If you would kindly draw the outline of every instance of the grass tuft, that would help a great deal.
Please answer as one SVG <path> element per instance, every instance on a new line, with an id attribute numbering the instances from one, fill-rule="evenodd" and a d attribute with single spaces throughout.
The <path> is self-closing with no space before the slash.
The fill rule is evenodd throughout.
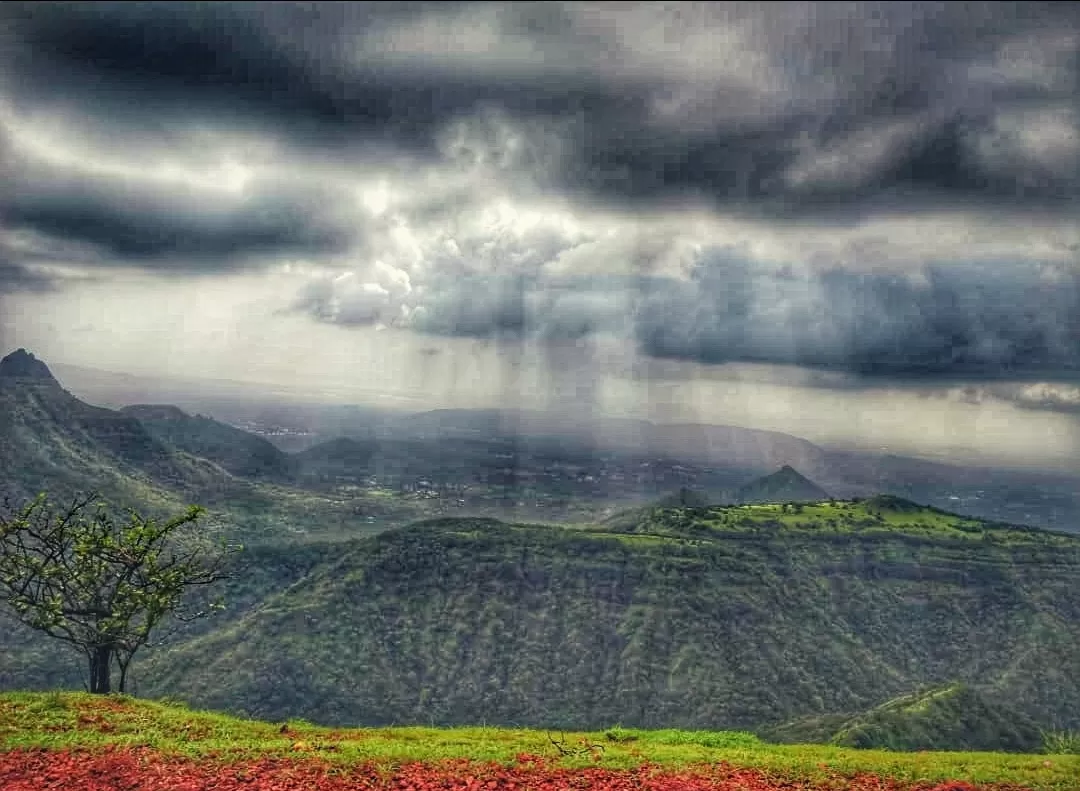
<path id="1" fill-rule="evenodd" d="M 1080 731 L 1072 730 L 1048 730 L 1042 732 L 1043 750 L 1046 754 L 1065 755 L 1080 755 Z"/>

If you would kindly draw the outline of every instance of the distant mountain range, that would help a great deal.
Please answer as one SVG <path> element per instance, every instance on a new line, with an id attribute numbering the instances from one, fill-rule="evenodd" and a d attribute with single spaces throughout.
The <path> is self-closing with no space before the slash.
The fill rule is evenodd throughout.
<path id="1" fill-rule="evenodd" d="M 373 530 L 362 515 L 408 520 L 426 514 L 413 505 L 385 497 L 372 504 L 362 492 L 344 496 L 305 488 L 299 483 L 301 462 L 262 438 L 209 418 L 189 415 L 174 405 L 138 405 L 115 410 L 89 405 L 67 392 L 40 359 L 21 349 L 0 359 L 0 496 L 18 505 L 45 491 L 54 501 L 64 502 L 81 493 L 95 492 L 117 507 L 130 507 L 155 516 L 173 515 L 194 502 L 210 508 L 210 523 L 247 540 L 278 541 L 299 535 L 346 531 L 364 534 Z"/>
<path id="2" fill-rule="evenodd" d="M 298 487 L 330 493 L 339 486 L 361 486 L 373 477 L 394 487 L 429 482 L 460 487 L 478 482 L 501 489 L 500 503 L 469 501 L 464 507 L 511 518 L 573 520 L 583 517 L 567 505 L 572 499 L 597 511 L 605 501 L 615 506 L 649 503 L 681 488 L 702 493 L 707 502 L 735 502 L 783 495 L 784 482 L 769 483 L 778 491 L 738 492 L 739 488 L 787 466 L 807 480 L 792 489 L 792 501 L 820 496 L 815 488 L 839 498 L 886 492 L 986 518 L 1080 530 L 1080 478 L 1062 475 L 967 468 L 898 456 L 824 449 L 802 439 L 779 433 L 729 426 L 659 425 L 637 420 L 602 418 L 592 420 L 520 410 L 437 410 L 409 416 L 340 405 L 275 406 L 266 393 L 244 413 L 243 398 L 256 398 L 255 386 L 230 383 L 229 420 L 205 417 L 168 404 L 126 406 L 118 411 L 92 407 L 61 388 L 42 361 L 21 349 L 4 359 L 6 428 L 0 424 L 0 465 L 19 463 L 5 478 L 6 491 L 25 497 L 47 480 L 57 479 L 61 492 L 91 482 L 147 499 L 146 485 L 163 486 L 184 500 L 194 495 L 223 503 L 227 492 L 250 491 L 249 483 Z M 95 379 L 86 369 L 66 367 L 93 392 L 103 395 L 122 385 L 126 393 L 145 396 L 163 393 L 136 377 L 108 373 Z M 232 426 L 242 414 L 271 415 L 287 424 L 293 414 L 300 423 L 293 434 L 261 436 Z M 556 506 L 518 495 L 523 491 L 546 491 L 558 496 Z M 188 382 L 185 398 L 195 399 L 195 384 Z M 34 401 L 29 394 L 48 391 L 50 396 Z M 74 433 L 71 442 L 60 440 L 65 431 Z M 111 425 L 103 435 L 92 426 Z"/>
<path id="3" fill-rule="evenodd" d="M 462 410 L 442 409 L 399 418 L 391 429 L 394 434 L 427 439 L 448 439 L 516 437 L 527 447 L 542 440 L 558 440 L 567 451 L 587 449 L 593 452 L 611 451 L 630 452 L 646 457 L 667 457 L 721 468 L 743 470 L 773 470 L 787 463 L 802 469 L 816 469 L 827 463 L 827 452 L 805 440 L 778 432 L 729 426 L 688 424 L 660 425 L 641 420 L 601 417 L 591 418 L 515 409 L 489 410 Z"/>
<path id="4" fill-rule="evenodd" d="M 730 491 L 714 495 L 704 491 L 684 487 L 654 502 L 652 507 L 669 508 L 685 507 L 698 508 L 724 504 L 779 503 L 808 503 L 825 501 L 831 498 L 830 494 L 788 465 L 784 465 L 779 471 L 757 478 Z"/>

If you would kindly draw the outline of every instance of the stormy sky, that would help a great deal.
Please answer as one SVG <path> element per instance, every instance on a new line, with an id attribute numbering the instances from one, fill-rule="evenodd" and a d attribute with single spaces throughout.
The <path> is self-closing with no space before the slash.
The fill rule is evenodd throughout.
<path id="1" fill-rule="evenodd" d="M 1029 464 L 1074 464 L 1080 449 L 1080 9 L 1069 3 L 169 3 L 8 3 L 0 6 L 0 346 L 25 346 L 45 359 L 136 373 L 201 375 L 310 388 L 313 394 L 361 403 L 389 398 L 422 407 L 508 405 L 759 426 L 826 442 Z"/>

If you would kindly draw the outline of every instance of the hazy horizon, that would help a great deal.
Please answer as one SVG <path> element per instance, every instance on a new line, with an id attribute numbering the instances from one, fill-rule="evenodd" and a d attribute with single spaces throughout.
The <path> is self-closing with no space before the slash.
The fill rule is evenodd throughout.
<path id="1" fill-rule="evenodd" d="M 135 373 L 44 359 L 63 387 L 88 403 L 114 408 L 141 403 L 168 403 L 213 415 L 215 406 L 229 416 L 245 411 L 240 406 L 248 402 L 251 415 L 264 407 L 305 408 L 353 406 L 375 410 L 384 414 L 415 414 L 442 409 L 492 409 L 533 412 L 563 419 L 568 424 L 588 418 L 643 420 L 659 425 L 706 424 L 780 432 L 815 443 L 825 449 L 859 451 L 900 455 L 968 466 L 1041 470 L 1052 472 L 1074 472 L 1067 456 L 1057 465 L 1045 451 L 1028 459 L 1014 454 L 1006 458 L 979 452 L 977 447 L 938 446 L 926 442 L 881 444 L 887 434 L 871 432 L 851 440 L 848 434 L 829 435 L 822 430 L 821 422 L 806 425 L 809 431 L 800 432 L 792 421 L 763 425 L 761 420 L 747 422 L 704 420 L 669 413 L 613 411 L 598 411 L 594 406 L 584 410 L 525 403 L 456 404 L 434 402 L 420 394 L 412 396 L 392 396 L 378 390 L 347 389 L 333 390 L 280 385 L 252 380 L 204 377 L 193 371 L 180 377 Z"/>

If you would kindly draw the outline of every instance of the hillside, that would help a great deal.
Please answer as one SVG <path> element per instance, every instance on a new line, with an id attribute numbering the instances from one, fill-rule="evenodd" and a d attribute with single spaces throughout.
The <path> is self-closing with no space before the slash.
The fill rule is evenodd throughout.
<path id="1" fill-rule="evenodd" d="M 774 473 L 763 477 L 742 486 L 735 490 L 728 499 L 736 504 L 759 503 L 821 502 L 830 498 L 830 494 L 787 464 Z"/>
<path id="2" fill-rule="evenodd" d="M 941 687 L 898 697 L 859 714 L 805 718 L 763 730 L 763 735 L 770 740 L 795 743 L 829 743 L 842 746 L 899 751 L 918 751 L 922 750 L 1035 752 L 1044 741 L 1039 728 L 1028 717 L 989 699 L 974 688 L 963 684 L 950 684 Z"/>
<path id="3" fill-rule="evenodd" d="M 136 419 L 157 439 L 190 454 L 213 461 L 231 474 L 245 478 L 285 482 L 291 481 L 296 472 L 297 464 L 292 458 L 265 439 L 201 415 L 191 416 L 174 406 L 162 405 L 134 405 L 121 408 L 120 412 Z"/>
<path id="4" fill-rule="evenodd" d="M 1038 722 L 1077 727 L 1080 708 L 1080 541 L 1070 536 L 986 524 L 892 498 L 877 498 L 859 503 L 644 510 L 635 524 L 575 529 L 504 524 L 493 520 L 439 520 L 387 532 L 362 542 L 229 626 L 153 659 L 142 672 L 157 692 L 175 693 L 200 705 L 270 717 L 300 716 L 324 723 L 511 723 L 587 729 L 614 722 L 636 727 L 748 728 L 810 715 L 864 710 L 917 688 L 959 681 L 976 685 Z"/>
<path id="5" fill-rule="evenodd" d="M 653 504 L 653 507 L 662 508 L 671 508 L 688 507 L 701 508 L 708 507 L 710 503 L 708 496 L 704 493 L 683 487 L 676 491 L 660 499 Z"/>
<path id="6" fill-rule="evenodd" d="M 369 466 L 379 451 L 379 443 L 375 440 L 364 440 L 343 437 L 321 443 L 296 454 L 295 459 L 302 474 L 319 480 L 352 479 L 359 479 L 370 473 Z"/>
<path id="7" fill-rule="evenodd" d="M 21 349 L 0 360 L 0 486 L 3 494 L 20 501 L 35 495 L 44 488 L 63 500 L 79 490 L 94 489 L 123 503 L 162 507 L 178 505 L 186 493 L 211 490 L 220 484 L 221 471 L 205 461 L 176 451 L 151 435 L 138 420 L 118 412 L 85 404 L 63 389 L 43 362 Z"/>
<path id="8" fill-rule="evenodd" d="M 430 513 L 419 503 L 407 502 L 385 491 L 312 491 L 290 483 L 294 460 L 261 438 L 209 419 L 190 416 L 172 406 L 138 406 L 123 412 L 87 404 L 65 390 L 43 362 L 21 348 L 0 360 L 0 498 L 9 497 L 13 504 L 22 504 L 44 490 L 57 503 L 94 490 L 117 509 L 130 507 L 153 516 L 173 516 L 192 502 L 208 507 L 207 524 L 245 542 L 288 543 L 315 537 L 350 537 L 371 532 L 386 523 L 401 524 Z"/>
<path id="9" fill-rule="evenodd" d="M 357 543 L 335 541 L 281 542 L 274 544 L 247 544 L 243 551 L 230 556 L 230 578 L 214 589 L 203 593 L 204 600 L 221 594 L 226 608 L 208 618 L 184 623 L 170 622 L 155 636 L 155 643 L 162 642 L 166 646 L 176 645 L 224 627 L 259 607 L 267 598 L 283 591 Z M 67 644 L 47 638 L 34 630 L 17 622 L 9 610 L 0 605 L 0 690 L 41 689 L 80 689 L 84 688 L 85 664 L 83 658 Z M 132 677 L 132 690 L 138 692 L 144 680 L 137 667 Z"/>

